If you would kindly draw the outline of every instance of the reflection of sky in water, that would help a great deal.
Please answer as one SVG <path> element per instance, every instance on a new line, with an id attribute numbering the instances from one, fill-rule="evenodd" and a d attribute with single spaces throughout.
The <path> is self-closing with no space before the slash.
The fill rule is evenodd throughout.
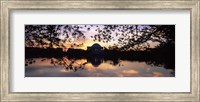
<path id="1" fill-rule="evenodd" d="M 54 66 L 55 65 L 51 64 L 51 59 L 47 59 L 41 62 L 42 58 L 38 58 L 33 60 L 35 60 L 35 63 L 29 64 L 29 65 L 25 67 L 25 76 L 28 77 L 173 77 L 174 75 L 174 71 L 170 69 L 164 69 L 166 68 L 156 66 L 148 65 L 144 62 L 124 61 L 121 60 L 119 64 L 115 65 L 112 64 L 112 61 L 105 61 L 96 67 L 95 67 L 90 63 L 85 64 L 83 68 L 78 68 L 76 71 L 67 69 L 62 65 L 58 65 Z M 81 60 L 76 60 L 74 65 L 72 66 L 78 66 L 79 64 L 87 62 L 86 58 Z M 66 59 L 69 61 L 71 60 Z"/>

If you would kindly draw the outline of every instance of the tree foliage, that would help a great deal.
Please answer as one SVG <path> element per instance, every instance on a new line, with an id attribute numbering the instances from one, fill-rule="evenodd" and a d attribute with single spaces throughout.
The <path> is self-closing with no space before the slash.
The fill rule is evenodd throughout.
<path id="1" fill-rule="evenodd" d="M 28 46 L 39 46 L 43 47 L 45 46 L 50 47 L 52 48 L 53 46 L 58 47 L 65 47 L 64 44 L 66 42 L 71 42 L 71 39 L 74 38 L 78 39 L 79 38 L 84 38 L 84 34 L 79 30 L 79 26 L 73 25 L 26 25 L 25 28 L 25 45 Z"/>
<path id="2" fill-rule="evenodd" d="M 110 45 L 108 49 L 124 51 L 125 50 L 145 50 L 150 48 L 150 43 L 155 42 L 159 43 L 158 46 L 160 46 L 168 43 L 173 44 L 175 43 L 175 25 L 26 25 L 25 28 L 25 36 L 26 46 L 39 46 L 54 47 L 52 46 L 61 47 L 65 47 L 64 43 L 69 42 L 75 46 L 79 46 L 73 42 L 72 39 L 86 38 L 85 37 L 85 33 L 83 33 L 83 29 L 89 32 L 89 31 L 93 32 L 93 35 L 89 37 L 94 41 L 96 41 L 105 43 L 116 42 L 112 45 Z"/>
<path id="3" fill-rule="evenodd" d="M 94 40 L 106 42 L 111 42 L 116 37 L 118 37 L 118 43 L 114 44 L 114 46 L 112 46 L 108 49 L 123 50 L 131 50 L 129 49 L 136 50 L 144 50 L 150 47 L 150 42 L 156 42 L 160 44 L 171 43 L 171 42 L 174 43 L 175 39 L 175 26 L 173 25 L 133 25 L 103 25 L 105 26 L 101 29 L 97 29 L 97 31 L 98 33 L 94 35 Z M 115 37 L 112 36 L 113 32 L 115 35 Z"/>

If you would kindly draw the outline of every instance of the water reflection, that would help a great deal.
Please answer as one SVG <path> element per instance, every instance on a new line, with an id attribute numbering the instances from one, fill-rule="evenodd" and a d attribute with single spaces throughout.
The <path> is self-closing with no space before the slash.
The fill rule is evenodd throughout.
<path id="1" fill-rule="evenodd" d="M 103 64 L 103 57 L 101 56 L 95 55 L 97 56 L 89 57 L 87 58 L 87 62 L 92 64 L 94 67 L 98 67 L 102 62 Z"/>
<path id="2" fill-rule="evenodd" d="M 155 65 L 147 61 L 141 61 L 121 60 L 120 59 L 112 60 L 106 59 L 100 56 L 92 56 L 94 57 L 90 57 L 78 59 L 64 57 L 58 58 L 29 58 L 25 59 L 25 76 L 28 77 L 172 77 L 175 75 L 174 70 L 173 68 L 165 68 L 165 64 L 161 64 Z"/>

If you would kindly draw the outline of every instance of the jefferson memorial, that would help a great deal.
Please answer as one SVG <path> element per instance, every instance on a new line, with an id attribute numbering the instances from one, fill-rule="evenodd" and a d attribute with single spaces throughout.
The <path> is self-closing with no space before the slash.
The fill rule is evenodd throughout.
<path id="1" fill-rule="evenodd" d="M 87 51 L 91 53 L 92 54 L 103 54 L 103 47 L 102 47 L 97 43 L 93 44 L 92 46 L 88 46 L 87 49 Z"/>

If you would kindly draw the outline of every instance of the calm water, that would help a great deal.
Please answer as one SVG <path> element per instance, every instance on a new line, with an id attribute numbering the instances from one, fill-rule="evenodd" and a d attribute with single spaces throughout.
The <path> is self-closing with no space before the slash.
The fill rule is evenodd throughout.
<path id="1" fill-rule="evenodd" d="M 132 61 L 120 60 L 116 63 L 112 61 L 107 60 L 107 61 L 100 60 L 98 59 L 94 59 L 91 61 L 84 59 L 73 60 L 73 59 L 70 60 L 65 57 L 61 58 L 35 58 L 27 59 L 25 60 L 26 64 L 25 69 L 25 76 L 28 77 L 174 77 L 175 74 L 173 69 L 167 69 L 162 66 L 164 65 L 153 66 L 155 65 L 148 64 L 145 62 Z"/>

